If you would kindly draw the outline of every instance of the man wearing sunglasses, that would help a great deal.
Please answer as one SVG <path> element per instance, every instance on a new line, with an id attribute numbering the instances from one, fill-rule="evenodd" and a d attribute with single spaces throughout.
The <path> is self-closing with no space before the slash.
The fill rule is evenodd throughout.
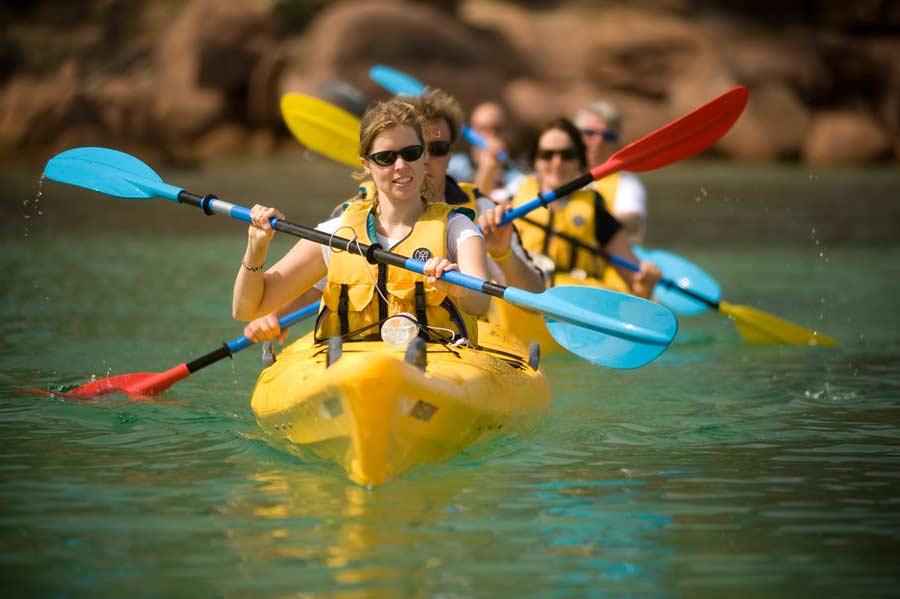
<path id="1" fill-rule="evenodd" d="M 647 212 L 645 187 L 633 173 L 619 172 L 594 183 L 595 187 L 608 202 L 610 210 L 623 226 L 625 233 L 632 244 L 643 244 L 646 228 Z M 592 168 L 603 163 L 616 151 L 620 148 L 621 124 L 621 114 L 614 105 L 606 101 L 596 101 L 587 105 L 576 113 L 575 124 L 579 129 L 586 148 L 588 167 Z"/>
<path id="2" fill-rule="evenodd" d="M 469 125 L 473 130 L 484 138 L 488 145 L 487 149 L 480 149 L 472 145 L 468 152 L 455 153 L 448 164 L 448 174 L 459 181 L 471 181 L 484 194 L 497 200 L 509 200 L 510 194 L 504 190 L 515 186 L 515 182 L 524 176 L 520 173 L 505 167 L 496 157 L 497 151 L 507 151 L 508 118 L 505 110 L 498 102 L 488 101 L 476 106 L 472 112 Z"/>
<path id="3" fill-rule="evenodd" d="M 441 90 L 437 89 L 409 100 L 426 121 L 423 132 L 428 150 L 426 166 L 426 180 L 431 198 L 442 198 L 451 205 L 472 211 L 471 217 L 477 217 L 484 236 L 490 276 L 495 281 L 536 293 L 544 291 L 545 283 L 542 273 L 533 263 L 518 241 L 512 225 L 497 226 L 505 209 L 497 206 L 493 201 L 482 194 L 475 183 L 458 181 L 448 174 L 452 146 L 458 138 L 463 119 L 463 112 L 457 100 Z"/>

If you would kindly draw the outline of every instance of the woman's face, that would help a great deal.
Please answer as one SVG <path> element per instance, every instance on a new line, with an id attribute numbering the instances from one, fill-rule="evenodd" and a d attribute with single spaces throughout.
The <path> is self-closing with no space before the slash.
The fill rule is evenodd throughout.
<path id="1" fill-rule="evenodd" d="M 420 198 L 425 176 L 425 155 L 423 150 L 415 158 L 408 156 L 409 160 L 396 153 L 406 150 L 408 154 L 415 154 L 413 148 L 424 149 L 414 129 L 403 124 L 383 130 L 374 140 L 367 157 L 363 159 L 363 165 L 367 173 L 371 175 L 381 197 L 386 197 L 394 201 L 403 202 Z M 380 158 L 395 159 L 391 164 L 380 164 L 372 157 L 380 152 L 392 153 Z"/>
<path id="2" fill-rule="evenodd" d="M 450 147 L 451 134 L 449 125 L 444 118 L 430 120 L 423 131 L 426 145 L 429 149 L 425 172 L 430 186 L 434 189 L 443 189 L 444 181 L 451 156 Z M 446 151 L 443 155 L 439 153 Z"/>
<path id="3" fill-rule="evenodd" d="M 576 150 L 567 133 L 558 129 L 550 129 L 541 135 L 538 142 L 534 165 L 540 179 L 542 193 L 558 187 L 577 177 L 581 172 Z"/>

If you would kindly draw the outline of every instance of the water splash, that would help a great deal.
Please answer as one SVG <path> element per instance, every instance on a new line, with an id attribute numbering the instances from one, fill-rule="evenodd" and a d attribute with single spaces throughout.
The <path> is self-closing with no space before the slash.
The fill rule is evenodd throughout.
<path id="1" fill-rule="evenodd" d="M 810 237 L 817 249 L 818 247 L 817 257 L 823 264 L 828 265 L 830 262 L 830 257 L 826 253 L 821 241 L 818 237 L 816 228 L 812 227 L 810 231 Z M 818 320 L 823 321 L 826 319 L 827 308 L 825 295 L 819 298 L 819 303 Z"/>
<path id="2" fill-rule="evenodd" d="M 699 203 L 704 199 L 708 197 L 708 192 L 705 188 L 701 186 L 700 191 L 700 196 L 695 196 L 695 199 L 696 203 Z"/>
<path id="3" fill-rule="evenodd" d="M 40 202 L 43 191 L 43 183 L 46 176 L 42 174 L 38 180 L 36 186 L 35 196 L 33 200 L 27 198 L 22 201 L 24 226 L 23 235 L 26 238 L 30 236 L 30 222 L 32 215 L 42 216 L 43 212 L 40 206 Z"/>

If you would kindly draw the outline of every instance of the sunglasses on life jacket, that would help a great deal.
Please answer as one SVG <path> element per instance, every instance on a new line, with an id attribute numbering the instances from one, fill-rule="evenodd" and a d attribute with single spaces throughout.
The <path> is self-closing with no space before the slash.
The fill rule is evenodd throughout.
<path id="1" fill-rule="evenodd" d="M 583 136 L 588 138 L 596 136 L 602 136 L 602 139 L 607 142 L 612 142 L 617 141 L 619 137 L 617 132 L 608 130 L 586 129 L 581 129 L 580 131 Z"/>
<path id="2" fill-rule="evenodd" d="M 413 162 L 421 158 L 424 152 L 424 147 L 421 145 L 413 145 L 397 150 L 386 150 L 368 154 L 366 158 L 381 166 L 390 166 L 394 164 L 398 157 L 402 157 L 405 162 Z"/>
<path id="3" fill-rule="evenodd" d="M 567 148 L 563 149 L 541 149 L 537 150 L 535 157 L 540 160 L 549 161 L 556 155 L 557 155 L 563 160 L 569 161 L 578 159 L 578 155 L 575 149 L 571 148 Z"/>
<path id="4" fill-rule="evenodd" d="M 433 141 L 428 144 L 428 150 L 429 154 L 436 157 L 440 157 L 445 156 L 450 153 L 451 147 L 451 143 L 448 141 Z"/>

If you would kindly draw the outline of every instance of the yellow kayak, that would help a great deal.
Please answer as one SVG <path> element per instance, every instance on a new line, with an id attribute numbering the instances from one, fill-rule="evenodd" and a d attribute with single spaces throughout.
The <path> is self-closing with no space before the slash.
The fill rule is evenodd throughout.
<path id="1" fill-rule="evenodd" d="M 488 321 L 509 332 L 525 343 L 535 342 L 539 344 L 543 354 L 548 355 L 568 352 L 554 340 L 549 331 L 541 314 L 517 307 L 507 302 L 491 301 L 488 317 Z M 554 274 L 553 286 L 584 286 L 601 288 L 624 293 L 629 293 L 627 286 L 613 269 L 606 269 L 607 274 L 602 280 L 588 276 L 580 275 L 576 272 Z"/>
<path id="2" fill-rule="evenodd" d="M 479 349 L 428 343 L 418 352 L 376 341 L 345 342 L 328 365 L 330 349 L 323 344 L 314 344 L 311 333 L 285 348 L 273 364 L 261 372 L 250 404 L 262 429 L 342 466 L 354 482 L 367 487 L 383 484 L 415 465 L 447 459 L 472 445 L 500 434 L 529 432 L 542 420 L 550 404 L 550 390 L 543 374 L 536 368 L 537 354 L 524 348 L 519 341 L 491 324 L 483 322 L 479 324 Z"/>

